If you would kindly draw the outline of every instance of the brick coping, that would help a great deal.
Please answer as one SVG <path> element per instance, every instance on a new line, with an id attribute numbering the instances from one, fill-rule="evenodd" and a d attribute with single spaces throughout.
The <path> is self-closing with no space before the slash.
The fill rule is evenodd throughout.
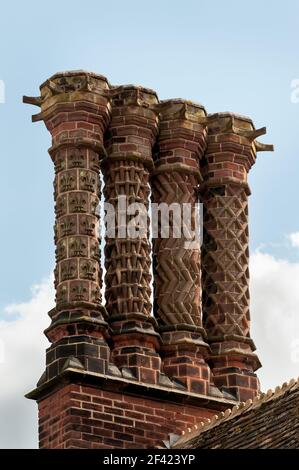
<path id="1" fill-rule="evenodd" d="M 131 380 L 121 377 L 117 377 L 88 371 L 88 372 L 69 367 L 67 370 L 62 371 L 59 375 L 37 387 L 25 395 L 26 398 L 39 401 L 65 385 L 71 383 L 83 383 L 86 385 L 98 385 L 102 390 L 113 391 L 120 391 L 129 395 L 145 396 L 160 401 L 165 399 L 169 402 L 186 403 L 190 405 L 207 407 L 209 404 L 213 405 L 213 408 L 221 411 L 237 404 L 238 400 L 231 400 L 226 398 L 214 397 L 210 395 L 203 395 L 183 390 L 175 389 L 161 385 L 151 384 Z"/>

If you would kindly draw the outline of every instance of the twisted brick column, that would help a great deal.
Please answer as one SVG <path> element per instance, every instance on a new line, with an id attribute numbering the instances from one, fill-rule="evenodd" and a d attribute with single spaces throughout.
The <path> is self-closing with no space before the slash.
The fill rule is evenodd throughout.
<path id="1" fill-rule="evenodd" d="M 109 350 L 105 340 L 107 329 L 105 309 L 101 305 L 100 287 L 101 283 L 100 255 L 98 234 L 99 218 L 97 209 L 100 192 L 99 170 L 100 160 L 103 154 L 103 134 L 111 116 L 107 97 L 108 83 L 104 77 L 79 71 L 56 74 L 42 85 L 40 98 L 24 98 L 25 102 L 41 106 L 41 114 L 32 117 L 34 121 L 43 120 L 52 137 L 52 146 L 49 151 L 55 166 L 54 194 L 56 219 L 55 226 L 56 264 L 55 272 L 56 306 L 49 314 L 52 320 L 51 326 L 45 332 L 52 345 L 47 352 L 47 370 L 43 380 L 49 380 L 69 366 L 97 372 L 106 372 Z"/>
<path id="2" fill-rule="evenodd" d="M 238 399 L 243 400 L 254 397 L 258 393 L 259 383 L 254 371 L 260 367 L 260 362 L 254 353 L 255 347 L 250 335 L 249 292 L 249 276 L 248 221 L 248 197 L 250 193 L 247 181 L 247 175 L 256 158 L 256 151 L 272 149 L 255 141 L 256 137 L 265 133 L 265 129 L 255 130 L 251 120 L 227 113 L 209 116 L 208 148 L 202 163 L 202 173 L 204 180 L 201 190 L 204 207 L 204 235 L 202 255 L 203 283 L 203 303 L 204 325 L 207 332 L 212 353 L 210 359 L 216 385 L 234 394 Z"/>
<path id="3" fill-rule="evenodd" d="M 200 122 L 205 120 L 205 111 L 202 107 L 179 100 L 171 100 L 160 103 L 160 130 L 155 158 L 155 169 L 152 180 L 152 201 L 161 206 L 165 205 L 170 209 L 169 226 L 169 236 L 165 237 L 165 224 L 159 215 L 158 223 L 159 227 L 157 238 L 153 238 L 155 315 L 159 324 L 163 342 L 162 351 L 164 371 L 169 376 L 180 380 L 189 390 L 207 395 L 210 379 L 210 371 L 205 361 L 209 347 L 204 341 L 205 333 L 202 327 L 201 312 L 200 244 L 190 230 L 195 231 L 196 204 L 198 203 L 198 185 L 200 181 L 199 162 L 205 150 L 206 144 L 206 129 Z M 187 212 L 186 224 L 179 222 L 173 214 L 172 209 L 176 210 L 174 204 L 179 208 L 182 216 L 184 210 L 190 209 L 189 217 Z"/>
<path id="4" fill-rule="evenodd" d="M 105 143 L 108 156 L 103 162 L 105 186 L 104 190 L 105 200 L 115 208 L 116 217 L 115 228 L 115 236 L 109 236 L 107 231 L 105 254 L 106 278 L 106 305 L 111 326 L 114 345 L 112 355 L 116 365 L 122 369 L 123 374 L 131 374 L 140 381 L 156 383 L 159 379 L 160 358 L 156 351 L 159 345 L 154 319 L 151 315 L 150 286 L 151 277 L 150 270 L 151 261 L 147 217 L 145 223 L 145 233 L 134 239 L 128 232 L 128 224 L 134 214 L 126 214 L 126 210 L 131 204 L 140 203 L 148 210 L 149 188 L 149 173 L 153 165 L 152 158 L 152 148 L 157 132 L 157 117 L 151 107 L 157 104 L 156 94 L 150 90 L 132 86 L 122 86 L 111 91 L 112 103 L 112 115 L 111 122 Z M 126 197 L 125 206 L 125 213 L 121 214 L 119 196 Z M 123 235 L 119 230 L 125 230 Z"/>

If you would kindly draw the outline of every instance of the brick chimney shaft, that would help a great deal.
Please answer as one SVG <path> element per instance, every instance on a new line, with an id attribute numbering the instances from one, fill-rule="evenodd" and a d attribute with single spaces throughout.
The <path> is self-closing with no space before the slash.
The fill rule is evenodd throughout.
<path id="1" fill-rule="evenodd" d="M 259 384 L 255 371 L 261 366 L 254 352 L 255 347 L 250 335 L 249 290 L 249 245 L 248 222 L 248 197 L 250 193 L 247 178 L 248 172 L 255 162 L 257 150 L 271 150 L 255 140 L 257 136 L 262 135 L 266 132 L 265 127 L 256 131 L 250 119 L 228 113 L 221 113 L 208 116 L 208 144 L 204 159 L 201 162 L 201 169 L 204 181 L 201 187 L 202 201 L 204 205 L 204 234 L 202 254 L 202 277 L 204 326 L 206 330 L 211 350 L 210 362 L 216 386 L 233 394 L 240 400 L 246 400 L 255 396 L 259 390 Z"/>
<path id="2" fill-rule="evenodd" d="M 107 230 L 105 253 L 106 280 L 106 304 L 112 332 L 113 346 L 112 357 L 116 365 L 127 375 L 147 383 L 158 383 L 161 369 L 161 360 L 158 352 L 160 339 L 156 329 L 156 321 L 152 315 L 151 292 L 151 252 L 149 240 L 149 219 L 147 214 L 149 202 L 149 176 L 153 167 L 152 148 L 158 129 L 158 118 L 153 108 L 159 102 L 154 91 L 130 85 L 117 87 L 111 90 L 112 110 L 112 117 L 105 141 L 107 156 L 102 165 L 105 184 L 104 190 L 105 200 L 114 207 L 116 216 L 115 233 L 110 237 Z M 136 205 L 140 205 L 145 220 L 144 233 L 136 227 L 136 233 L 129 233 L 130 221 L 135 214 Z"/>
<path id="3" fill-rule="evenodd" d="M 206 112 L 202 106 L 181 100 L 170 100 L 160 103 L 160 130 L 156 145 L 155 160 L 155 168 L 152 178 L 152 202 L 162 211 L 154 210 L 152 223 L 158 224 L 158 232 L 153 239 L 154 289 L 154 313 L 158 321 L 162 337 L 162 352 L 164 370 L 167 375 L 184 383 L 188 390 L 208 395 L 210 380 L 210 370 L 205 361 L 209 348 L 205 340 L 206 336 L 202 326 L 201 307 L 200 242 L 196 237 L 196 216 L 199 221 L 198 190 L 201 179 L 198 163 L 205 153 L 207 132 L 205 124 L 201 125 L 201 120 L 205 121 Z M 163 206 L 168 209 L 168 220 L 162 220 Z M 164 233 L 166 224 L 169 233 Z"/>
<path id="4" fill-rule="evenodd" d="M 52 345 L 47 351 L 46 372 L 42 380 L 49 380 L 55 377 L 72 362 L 86 371 L 107 372 L 109 349 L 106 342 L 108 332 L 106 320 L 107 314 L 101 302 L 101 273 L 98 229 L 99 225 L 98 207 L 100 194 L 100 185 L 99 174 L 100 160 L 104 155 L 103 134 L 110 120 L 110 105 L 107 97 L 108 83 L 105 77 L 79 71 L 77 72 L 58 73 L 41 85 L 41 95 L 33 104 L 41 105 L 41 114 L 33 116 L 33 120 L 43 120 L 52 137 L 52 145 L 49 151 L 55 166 L 54 192 L 56 220 L 54 225 L 56 252 L 55 283 L 56 295 L 56 306 L 49 314 L 51 318 L 51 325 L 45 332 Z"/>

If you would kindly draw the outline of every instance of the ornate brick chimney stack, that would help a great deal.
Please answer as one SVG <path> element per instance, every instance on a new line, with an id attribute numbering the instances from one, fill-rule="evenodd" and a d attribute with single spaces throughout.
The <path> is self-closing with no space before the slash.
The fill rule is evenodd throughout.
<path id="1" fill-rule="evenodd" d="M 199 162 L 205 153 L 207 133 L 206 126 L 199 122 L 207 115 L 203 107 L 183 100 L 169 100 L 160 103 L 160 131 L 156 145 L 155 168 L 152 179 L 153 202 L 160 208 L 167 206 L 170 214 L 168 228 L 158 212 L 153 217 L 153 223 L 158 222 L 158 237 L 153 238 L 154 284 L 155 312 L 162 336 L 162 354 L 165 373 L 171 377 L 179 380 L 191 391 L 208 395 L 210 382 L 210 371 L 205 359 L 208 355 L 209 347 L 205 340 L 207 336 L 202 326 L 201 309 L 200 246 L 200 242 L 196 237 L 196 218 L 198 209 L 198 191 L 201 178 Z"/>
<path id="2" fill-rule="evenodd" d="M 254 397 L 259 390 L 259 382 L 254 372 L 260 367 L 260 362 L 254 353 L 255 347 L 250 335 L 249 294 L 249 248 L 248 225 L 248 196 L 250 192 L 246 177 L 256 158 L 256 152 L 260 150 L 273 150 L 272 146 L 262 145 L 254 139 L 266 133 L 266 128 L 256 130 L 250 119 L 230 113 L 220 113 L 209 116 L 208 144 L 205 156 L 201 163 L 204 181 L 201 187 L 202 201 L 204 205 L 204 231 L 202 267 L 203 271 L 203 304 L 204 324 L 211 348 L 210 362 L 216 385 L 222 389 L 230 392 L 242 401 Z"/>
<path id="3" fill-rule="evenodd" d="M 251 120 L 227 113 L 208 116 L 202 106 L 182 100 L 160 102 L 153 91 L 132 85 L 113 87 L 102 76 L 82 71 L 57 73 L 40 87 L 41 96 L 37 98 L 24 97 L 24 102 L 40 106 L 41 112 L 33 117 L 33 121 L 43 120 L 52 137 L 50 154 L 55 166 L 54 186 L 56 263 L 55 272 L 56 306 L 49 314 L 52 322 L 45 332 L 51 344 L 46 354 L 46 369 L 36 388 L 26 396 L 37 401 L 39 410 L 39 442 L 41 448 L 153 448 L 196 423 L 257 394 L 259 383 L 254 371 L 260 366 L 249 332 L 247 174 L 255 160 L 257 151 L 273 149 L 257 142 L 256 137 L 265 133 L 265 129 L 255 130 Z M 105 307 L 101 298 L 101 279 L 99 231 L 100 170 L 104 178 L 104 198 L 113 212 L 115 233 L 111 233 L 111 215 L 106 217 L 105 276 Z M 169 208 L 169 236 L 165 236 L 165 220 L 158 221 L 152 215 L 153 249 L 151 254 L 149 203 L 151 189 L 153 202 Z M 204 205 L 204 239 L 201 253 L 196 221 L 199 197 Z M 188 217 L 178 220 L 172 213 L 174 204 Z M 151 304 L 151 262 L 154 273 L 154 309 Z M 144 224 L 131 225 L 131 220 L 139 214 Z M 154 232 L 158 225 L 157 238 Z"/>
<path id="4" fill-rule="evenodd" d="M 41 113 L 33 117 L 34 121 L 43 120 L 52 137 L 52 146 L 49 151 L 55 166 L 54 195 L 56 219 L 55 223 L 56 265 L 55 272 L 56 306 L 49 314 L 51 318 L 51 325 L 45 332 L 52 345 L 47 352 L 47 362 L 46 373 L 40 382 L 54 378 L 64 369 L 72 365 L 90 371 L 107 372 L 108 357 L 106 312 L 101 302 L 101 274 L 98 229 L 99 223 L 98 206 L 100 194 L 100 186 L 99 173 L 100 159 L 104 156 L 103 135 L 110 118 L 110 107 L 107 97 L 108 83 L 105 77 L 80 71 L 55 74 L 41 86 L 41 97 L 34 99 L 26 99 L 24 101 L 41 106 Z"/>
<path id="5" fill-rule="evenodd" d="M 161 360 L 157 352 L 159 348 L 159 336 L 156 330 L 156 320 L 151 314 L 151 253 L 149 241 L 149 221 L 147 213 L 149 201 L 149 175 L 153 167 L 152 150 L 158 130 L 158 118 L 153 108 L 159 102 L 156 93 L 151 90 L 130 85 L 117 87 L 111 90 L 112 108 L 112 119 L 106 137 L 105 145 L 107 150 L 107 156 L 102 165 L 105 184 L 104 194 L 105 200 L 115 208 L 116 220 L 114 237 L 107 234 L 105 251 L 106 283 L 106 304 L 112 331 L 113 346 L 112 355 L 116 365 L 129 377 L 150 383 L 159 383 L 161 367 Z M 144 233 L 129 234 L 129 224 L 135 212 L 134 206 L 139 205 L 145 213 L 145 227 L 139 227 Z M 130 205 L 134 211 L 130 213 Z"/>

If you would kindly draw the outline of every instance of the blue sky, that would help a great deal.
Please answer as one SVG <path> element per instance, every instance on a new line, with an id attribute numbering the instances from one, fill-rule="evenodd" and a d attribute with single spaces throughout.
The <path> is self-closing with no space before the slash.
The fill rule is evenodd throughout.
<path id="1" fill-rule="evenodd" d="M 267 243 L 283 244 L 284 234 L 298 230 L 299 226 L 295 205 L 299 167 L 299 141 L 298 137 L 299 106 L 290 102 L 290 81 L 299 76 L 298 44 L 299 40 L 299 1 L 269 2 L 252 1 L 248 5 L 235 0 L 221 1 L 132 1 L 108 3 L 100 0 L 71 1 L 29 2 L 9 1 L 2 8 L 0 23 L 0 78 L 6 83 L 6 103 L 0 105 L 0 151 L 2 167 L 1 194 L 2 221 L 1 240 L 2 251 L 0 305 L 24 298 L 30 285 L 48 274 L 53 264 L 52 226 L 53 222 L 52 186 L 53 170 L 47 151 L 51 138 L 42 123 L 31 125 L 30 116 L 35 110 L 21 103 L 22 94 L 37 95 L 39 85 L 53 73 L 62 70 L 83 68 L 106 75 L 112 83 L 136 83 L 154 88 L 161 98 L 182 97 L 203 103 L 209 112 L 232 111 L 249 115 L 258 126 L 268 125 L 268 134 L 263 140 L 275 144 L 276 154 L 259 154 L 257 163 L 250 176 L 252 190 L 250 227 L 252 248 Z M 273 250 L 289 251 L 284 246 L 272 246 Z"/>
<path id="2" fill-rule="evenodd" d="M 180 97 L 203 103 L 208 112 L 231 111 L 251 116 L 257 127 L 266 125 L 269 133 L 260 140 L 275 144 L 275 153 L 260 153 L 256 164 L 250 174 L 251 189 L 250 210 L 252 318 L 252 334 L 264 367 L 260 374 L 263 388 L 273 387 L 298 374 L 299 354 L 299 220 L 297 212 L 299 163 L 299 105 L 291 103 L 291 81 L 299 78 L 299 0 L 241 2 L 236 0 L 189 0 L 115 1 L 90 0 L 85 2 L 74 0 L 44 2 L 11 0 L 0 6 L 0 80 L 4 81 L 6 89 L 6 102 L 0 105 L 1 212 L 0 315 L 0 375 L 6 378 L 0 386 L 0 447 L 33 447 L 37 445 L 37 426 L 36 405 L 23 398 L 24 393 L 33 388 L 44 368 L 46 341 L 41 332 L 49 323 L 46 313 L 53 303 L 52 280 L 49 276 L 54 264 L 53 222 L 53 165 L 47 152 L 51 138 L 43 123 L 31 124 L 31 115 L 36 109 L 22 103 L 22 95 L 36 96 L 43 81 L 56 72 L 71 69 L 85 69 L 106 75 L 112 84 L 136 83 L 156 89 L 161 99 Z"/>

